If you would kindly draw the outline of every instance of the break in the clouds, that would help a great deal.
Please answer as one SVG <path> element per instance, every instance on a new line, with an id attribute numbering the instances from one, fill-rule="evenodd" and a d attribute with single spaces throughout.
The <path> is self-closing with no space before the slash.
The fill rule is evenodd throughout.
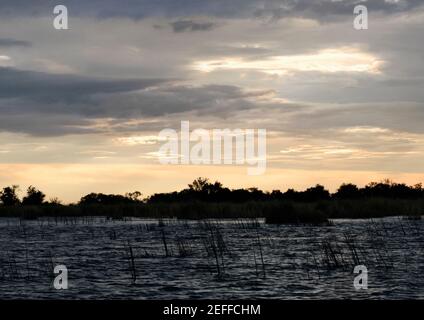
<path id="1" fill-rule="evenodd" d="M 83 163 L 93 165 L 101 163 L 153 163 L 158 147 L 157 133 L 164 128 L 179 128 L 181 120 L 189 120 L 193 128 L 265 128 L 268 133 L 269 164 L 276 169 L 305 170 L 389 171 L 395 173 L 410 172 L 421 173 L 424 148 L 424 62 L 424 12 L 422 1 L 392 0 L 344 1 L 316 0 L 259 1 L 249 0 L 124 1 L 103 0 L 85 1 L 69 0 L 60 2 L 68 7 L 70 30 L 55 30 L 52 25 L 54 1 L 0 1 L 0 163 Z M 358 3 L 366 5 L 369 11 L 369 30 L 356 31 L 353 27 L 353 7 Z"/>

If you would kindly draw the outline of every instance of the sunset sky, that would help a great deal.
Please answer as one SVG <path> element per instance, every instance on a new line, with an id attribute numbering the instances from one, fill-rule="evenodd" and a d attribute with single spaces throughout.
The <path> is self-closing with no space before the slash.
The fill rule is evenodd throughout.
<path id="1" fill-rule="evenodd" d="M 386 178 L 413 184 L 424 180 L 424 2 L 419 0 L 331 0 L 276 0 L 264 1 L 242 0 L 140 0 L 42 1 L 0 0 L 0 186 L 19 184 L 23 192 L 29 184 L 37 186 L 49 196 L 71 202 L 90 192 L 118 193 L 139 190 L 145 195 L 180 189 L 199 176 L 205 176 L 231 187 L 259 187 L 266 190 L 294 188 L 299 190 L 320 182 L 333 191 L 341 182 L 365 183 Z M 156 155 L 161 143 L 158 139 L 159 132 L 167 127 L 179 130 L 181 121 L 188 121 L 193 129 L 258 128 L 267 130 L 267 171 L 261 176 L 247 176 L 245 166 L 226 166 L 161 165 Z M 360 2 L 367 6 L 369 13 L 369 30 L 353 29 L 353 7 Z M 58 4 L 66 5 L 69 11 L 69 30 L 56 30 L 53 26 L 53 7 Z"/>

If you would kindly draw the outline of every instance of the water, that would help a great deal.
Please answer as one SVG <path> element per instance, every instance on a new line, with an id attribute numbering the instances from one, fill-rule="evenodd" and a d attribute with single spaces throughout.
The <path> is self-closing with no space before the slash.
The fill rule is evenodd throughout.
<path id="1" fill-rule="evenodd" d="M 373 220 L 335 220 L 333 226 L 309 226 L 267 225 L 260 221 L 244 220 L 202 222 L 170 220 L 160 223 L 156 220 L 134 219 L 120 221 L 97 217 L 73 219 L 40 219 L 33 221 L 22 221 L 6 218 L 0 219 L 0 299 L 28 298 L 37 299 L 258 299 L 266 298 L 281 299 L 383 299 L 424 299 L 423 220 L 406 220 L 398 217 Z M 57 291 L 53 286 L 53 267 L 60 264 L 67 266 L 69 289 Z M 354 278 L 353 267 L 357 264 L 364 264 L 368 270 L 368 290 L 356 290 L 353 285 Z M 133 253 L 135 267 L 131 267 L 130 246 Z M 136 280 L 132 279 L 135 271 Z"/>

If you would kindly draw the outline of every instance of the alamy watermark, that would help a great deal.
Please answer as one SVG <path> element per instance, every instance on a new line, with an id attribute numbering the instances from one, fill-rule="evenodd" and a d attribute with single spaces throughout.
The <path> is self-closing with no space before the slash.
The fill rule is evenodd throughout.
<path id="1" fill-rule="evenodd" d="M 210 130 L 200 129 L 196 129 L 190 132 L 190 125 L 189 121 L 181 121 L 181 128 L 180 133 L 173 129 L 163 129 L 159 134 L 159 141 L 166 141 L 159 149 L 158 157 L 161 164 L 182 164 L 205 165 L 251 165 L 247 169 L 248 175 L 260 175 L 266 172 L 266 129 L 214 129 Z"/>
<path id="2" fill-rule="evenodd" d="M 354 279 L 353 284 L 355 289 L 358 290 L 362 290 L 360 289 L 367 290 L 368 288 L 368 271 L 366 266 L 364 265 L 358 265 L 354 267 L 354 271 L 352 271 L 356 274 L 358 274 Z"/>
<path id="3" fill-rule="evenodd" d="M 67 30 L 69 29 L 68 20 L 68 10 L 66 6 L 64 5 L 58 5 L 54 7 L 53 12 L 55 16 L 53 23 L 54 28 L 58 30 Z"/>
<path id="4" fill-rule="evenodd" d="M 353 22 L 353 27 L 357 30 L 367 30 L 368 28 L 368 10 L 366 6 L 364 5 L 358 5 L 354 7 L 354 11 L 353 12 L 355 16 Z"/>
<path id="5" fill-rule="evenodd" d="M 57 274 L 53 282 L 53 285 L 56 290 L 64 290 L 68 289 L 68 270 L 66 266 L 64 265 L 56 265 L 54 269 L 54 274 Z"/>

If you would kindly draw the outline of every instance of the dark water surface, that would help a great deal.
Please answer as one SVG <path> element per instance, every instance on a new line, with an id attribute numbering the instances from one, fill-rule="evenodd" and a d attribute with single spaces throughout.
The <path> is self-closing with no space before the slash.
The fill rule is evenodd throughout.
<path id="1" fill-rule="evenodd" d="M 263 298 L 294 299 L 350 298 L 355 299 L 418 299 L 424 298 L 424 233 L 424 220 L 407 220 L 399 217 L 370 220 L 335 220 L 333 226 L 313 226 L 267 225 L 260 221 L 249 220 L 227 221 L 195 221 L 130 219 L 123 221 L 95 217 L 72 219 L 40 219 L 33 221 L 21 221 L 17 219 L 0 218 L 0 298 L 75 299 L 255 299 Z M 53 267 L 61 263 L 68 268 L 69 286 L 68 290 L 56 290 L 53 286 Z M 366 265 L 368 272 L 368 290 L 355 290 L 353 267 L 358 264 Z"/>

